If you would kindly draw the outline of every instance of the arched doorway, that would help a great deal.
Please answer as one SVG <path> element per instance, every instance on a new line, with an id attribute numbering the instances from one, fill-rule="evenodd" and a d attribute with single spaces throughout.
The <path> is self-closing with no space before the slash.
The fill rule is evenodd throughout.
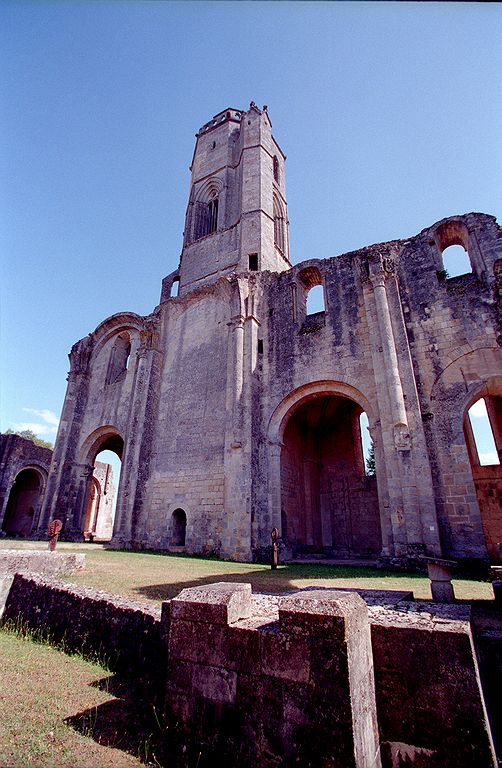
<path id="1" fill-rule="evenodd" d="M 20 471 L 16 477 L 11 489 L 2 527 L 6 534 L 25 537 L 31 536 L 35 515 L 41 497 L 43 482 L 41 474 L 35 468 L 27 468 Z"/>
<path id="2" fill-rule="evenodd" d="M 171 542 L 172 546 L 181 547 L 185 547 L 186 533 L 186 528 L 187 520 L 185 511 L 180 508 L 173 511 L 171 522 Z"/>
<path id="3" fill-rule="evenodd" d="M 323 553 L 339 558 L 376 556 L 381 552 L 382 541 L 376 477 L 366 473 L 361 436 L 360 416 L 363 410 L 359 403 L 341 394 L 320 393 L 301 402 L 288 415 L 283 432 L 280 462 L 281 526 L 284 543 L 296 554 Z"/>
<path id="4" fill-rule="evenodd" d="M 89 468 L 89 472 L 85 511 L 81 520 L 81 530 L 86 541 L 109 541 L 113 535 L 122 458 L 124 449 L 124 442 L 121 436 L 112 428 L 105 427 L 96 431 L 86 442 L 84 446 L 86 457 L 85 463 Z"/>

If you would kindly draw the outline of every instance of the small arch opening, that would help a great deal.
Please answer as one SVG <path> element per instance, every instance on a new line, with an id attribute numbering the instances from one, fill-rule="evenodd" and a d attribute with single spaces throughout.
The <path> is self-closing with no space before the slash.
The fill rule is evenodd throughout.
<path id="1" fill-rule="evenodd" d="M 324 289 L 323 285 L 316 285 L 309 290 L 306 297 L 306 312 L 307 316 L 319 313 L 325 311 Z"/>
<path id="2" fill-rule="evenodd" d="M 112 384 L 124 378 L 129 364 L 131 349 L 131 339 L 129 333 L 123 332 L 116 337 L 111 353 L 106 380 L 106 384 Z"/>
<path id="3" fill-rule="evenodd" d="M 451 278 L 471 273 L 472 272 L 472 268 L 469 255 L 463 245 L 457 244 L 453 244 L 443 249 L 442 256 L 444 269 L 448 278 Z"/>
<path id="4" fill-rule="evenodd" d="M 187 520 L 185 510 L 178 508 L 173 512 L 171 520 L 172 526 L 172 531 L 171 542 L 173 546 L 185 546 L 186 536 L 186 528 Z"/>
<path id="5" fill-rule="evenodd" d="M 179 277 L 173 279 L 173 281 L 171 286 L 170 295 L 171 298 L 175 298 L 178 297 L 179 293 L 179 281 L 180 283 Z"/>

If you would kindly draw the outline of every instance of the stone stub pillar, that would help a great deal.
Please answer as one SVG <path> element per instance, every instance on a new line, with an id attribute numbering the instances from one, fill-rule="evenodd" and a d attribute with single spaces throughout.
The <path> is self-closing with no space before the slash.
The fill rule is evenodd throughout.
<path id="1" fill-rule="evenodd" d="M 308 591 L 280 600 L 279 615 L 252 615 L 251 585 L 219 583 L 185 590 L 175 599 L 163 605 L 162 628 L 168 651 L 168 665 L 165 707 L 167 750 L 177 766 L 185 768 L 201 760 L 203 765 L 255 767 L 322 765 L 326 768 L 380 768 L 370 631 L 365 603 L 359 596 L 330 590 Z"/>
<path id="2" fill-rule="evenodd" d="M 275 652 L 264 656 L 264 672 L 280 676 L 281 663 L 277 653 L 277 643 L 283 646 L 283 659 L 287 658 L 287 647 L 296 647 L 303 661 L 301 680 L 303 686 L 297 686 L 292 696 L 288 684 L 284 686 L 283 723 L 275 723 L 276 728 L 283 728 L 285 753 L 290 755 L 284 764 L 368 768 L 379 768 L 380 763 L 371 638 L 367 607 L 359 594 L 313 589 L 282 599 L 279 604 L 280 636 L 269 636 L 272 648 L 276 644 Z M 264 719 L 264 726 L 275 727 L 271 717 Z M 305 732 L 309 733 L 308 738 L 301 738 Z M 272 659 L 277 663 L 270 665 Z"/>
<path id="3" fill-rule="evenodd" d="M 423 557 L 422 560 L 427 565 L 428 575 L 430 582 L 432 598 L 435 602 L 455 602 L 455 597 L 452 582 L 452 571 L 457 565 L 455 561 L 448 560 L 439 558 Z"/>

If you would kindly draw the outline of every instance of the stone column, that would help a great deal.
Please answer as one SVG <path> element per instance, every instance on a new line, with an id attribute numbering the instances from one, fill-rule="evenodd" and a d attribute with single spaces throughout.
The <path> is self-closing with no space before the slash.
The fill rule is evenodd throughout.
<path id="1" fill-rule="evenodd" d="M 408 431 L 408 424 L 401 381 L 399 373 L 399 367 L 385 285 L 385 274 L 382 270 L 374 274 L 369 274 L 374 294 L 385 368 L 387 387 L 390 400 L 394 430 L 394 439 L 397 450 L 408 450 L 410 446 L 410 437 Z"/>

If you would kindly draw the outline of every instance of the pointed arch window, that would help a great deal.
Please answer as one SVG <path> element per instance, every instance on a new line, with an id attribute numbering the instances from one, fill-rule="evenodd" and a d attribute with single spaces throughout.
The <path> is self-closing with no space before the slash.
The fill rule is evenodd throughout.
<path id="1" fill-rule="evenodd" d="M 274 155 L 273 160 L 273 174 L 274 180 L 278 185 L 279 181 L 279 162 L 277 156 Z"/>
<path id="2" fill-rule="evenodd" d="M 283 208 L 278 198 L 274 196 L 273 204 L 274 224 L 274 244 L 283 255 L 285 251 L 285 224 Z"/>

